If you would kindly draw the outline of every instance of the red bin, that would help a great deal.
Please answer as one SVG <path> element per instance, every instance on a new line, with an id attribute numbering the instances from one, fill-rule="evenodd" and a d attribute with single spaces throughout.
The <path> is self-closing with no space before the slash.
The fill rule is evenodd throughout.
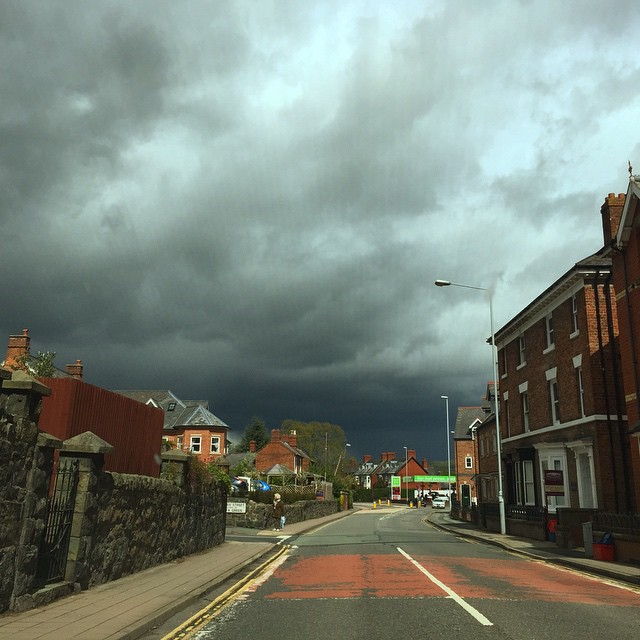
<path id="1" fill-rule="evenodd" d="M 592 544 L 593 551 L 593 555 L 594 559 L 606 561 L 614 561 L 614 547 L 612 544 L 594 543 Z"/>

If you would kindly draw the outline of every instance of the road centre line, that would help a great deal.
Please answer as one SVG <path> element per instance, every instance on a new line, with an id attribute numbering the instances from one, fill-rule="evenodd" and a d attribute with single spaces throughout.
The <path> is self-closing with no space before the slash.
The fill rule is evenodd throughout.
<path id="1" fill-rule="evenodd" d="M 490 621 L 476 609 L 470 605 L 462 598 L 446 585 L 439 580 L 402 549 L 397 547 L 398 551 L 417 568 L 435 584 L 443 590 L 452 599 L 479 622 L 484 626 L 493 626 L 493 623 Z"/>

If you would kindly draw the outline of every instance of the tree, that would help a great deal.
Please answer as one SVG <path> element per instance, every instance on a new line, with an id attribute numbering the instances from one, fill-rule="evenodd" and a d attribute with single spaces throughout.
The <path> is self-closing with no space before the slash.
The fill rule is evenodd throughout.
<path id="1" fill-rule="evenodd" d="M 269 436 L 267 432 L 265 421 L 261 418 L 257 417 L 253 417 L 247 425 L 245 429 L 244 434 L 240 443 L 234 449 L 236 453 L 244 452 L 248 452 L 250 448 L 250 442 L 255 440 L 256 446 L 256 451 L 262 449 L 269 441 Z"/>
<path id="2" fill-rule="evenodd" d="M 331 478 L 335 476 L 336 469 L 345 455 L 346 443 L 346 437 L 343 429 L 339 426 L 329 423 L 312 422 L 306 423 L 289 419 L 282 421 L 281 430 L 285 434 L 295 429 L 297 436 L 297 441 L 299 448 L 306 452 L 312 459 L 311 470 L 317 474 Z"/>
<path id="3" fill-rule="evenodd" d="M 48 351 L 42 352 L 38 350 L 37 355 L 33 356 L 30 354 L 22 354 L 16 358 L 16 363 L 11 365 L 12 370 L 23 370 L 32 375 L 39 378 L 44 378 L 53 376 L 55 370 L 54 361 L 56 356 L 56 352 Z"/>

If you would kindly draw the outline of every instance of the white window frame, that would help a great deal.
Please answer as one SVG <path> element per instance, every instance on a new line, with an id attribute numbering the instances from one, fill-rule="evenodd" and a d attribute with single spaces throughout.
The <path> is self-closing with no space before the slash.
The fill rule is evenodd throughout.
<path id="1" fill-rule="evenodd" d="M 580 334 L 579 333 L 578 310 L 577 297 L 575 293 L 571 298 L 571 302 L 572 308 L 571 307 L 572 321 L 572 332 L 569 337 L 573 338 Z"/>
<path id="2" fill-rule="evenodd" d="M 211 436 L 210 447 L 210 453 L 220 453 L 221 437 L 217 435 L 213 435 Z M 217 441 L 217 446 L 214 450 L 214 443 L 216 443 Z"/>
<path id="3" fill-rule="evenodd" d="M 585 403 L 585 394 L 583 372 L 582 367 L 578 367 L 576 370 L 576 375 L 578 390 L 579 404 L 582 418 L 586 416 Z"/>
<path id="4" fill-rule="evenodd" d="M 521 391 L 521 403 L 523 423 L 523 429 L 525 433 L 530 431 L 530 412 L 529 405 L 528 390 Z"/>
<path id="5" fill-rule="evenodd" d="M 525 333 L 518 335 L 518 370 L 526 365 L 526 346 Z"/>
<path id="6" fill-rule="evenodd" d="M 547 348 L 544 350 L 547 352 L 555 348 L 555 343 L 553 323 L 553 317 L 551 313 L 545 317 L 545 328 L 547 344 Z"/>
<path id="7" fill-rule="evenodd" d="M 190 451 L 193 453 L 198 453 L 198 454 L 202 452 L 202 435 L 190 435 Z"/>
<path id="8" fill-rule="evenodd" d="M 508 373 L 507 360 L 507 350 L 506 345 L 501 351 L 502 355 L 502 359 L 503 371 L 501 378 L 506 378 Z"/>
<path id="9" fill-rule="evenodd" d="M 559 400 L 558 383 L 556 378 L 549 381 L 549 389 L 551 408 L 552 420 L 552 424 L 560 424 L 560 411 Z"/>
<path id="10" fill-rule="evenodd" d="M 505 426 L 506 424 L 507 437 L 511 436 L 510 410 L 509 405 L 509 392 L 505 391 L 502 395 L 503 395 L 504 407 L 503 412 L 504 420 Z"/>
<path id="11" fill-rule="evenodd" d="M 472 469 L 473 467 L 473 460 L 472 456 L 468 455 L 466 456 L 465 457 L 465 469 Z"/>
<path id="12" fill-rule="evenodd" d="M 183 435 L 178 435 L 176 438 L 176 448 L 180 450 L 182 450 L 184 440 Z"/>
<path id="13" fill-rule="evenodd" d="M 523 489 L 524 491 L 523 496 L 525 505 L 535 505 L 535 482 L 533 461 L 529 460 L 524 460 L 522 463 Z"/>

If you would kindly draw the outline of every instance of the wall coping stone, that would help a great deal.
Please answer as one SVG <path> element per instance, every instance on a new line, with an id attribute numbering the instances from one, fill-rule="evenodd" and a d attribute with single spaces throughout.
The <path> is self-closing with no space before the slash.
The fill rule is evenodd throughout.
<path id="1" fill-rule="evenodd" d="M 0 368 L 0 380 L 6 380 L 11 378 L 11 371 L 8 370 L 1 367 Z"/>
<path id="2" fill-rule="evenodd" d="M 170 450 L 161 453 L 161 457 L 162 461 L 184 462 L 190 458 L 190 454 L 184 451 L 180 450 Z"/>
<path id="3" fill-rule="evenodd" d="M 52 435 L 45 432 L 39 432 L 37 440 L 37 445 L 40 447 L 48 447 L 56 449 L 62 449 L 63 441 L 56 437 Z"/>
<path id="4" fill-rule="evenodd" d="M 8 379 L 2 381 L 2 388 L 6 390 L 31 390 L 45 396 L 51 395 L 51 389 L 38 381 L 27 373 L 21 370 L 17 370 L 12 373 L 10 380 Z"/>
<path id="5" fill-rule="evenodd" d="M 62 448 L 62 452 L 67 453 L 77 453 L 100 454 L 111 453 L 114 449 L 114 447 L 90 431 L 86 431 L 64 441 Z"/>

